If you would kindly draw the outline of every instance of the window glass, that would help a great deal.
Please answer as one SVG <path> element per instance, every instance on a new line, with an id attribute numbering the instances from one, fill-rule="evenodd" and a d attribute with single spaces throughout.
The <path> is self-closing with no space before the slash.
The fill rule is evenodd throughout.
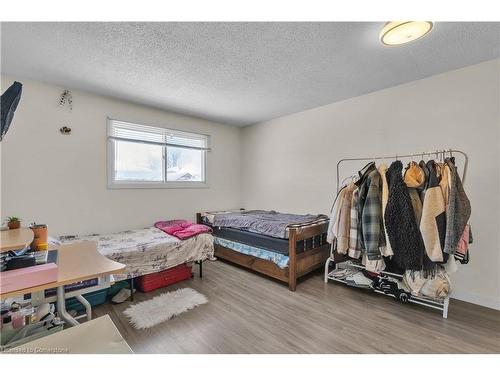
<path id="1" fill-rule="evenodd" d="M 109 119 L 108 124 L 108 186 L 113 187 L 155 187 L 170 186 L 174 187 L 203 186 L 206 181 L 206 161 L 208 146 L 208 136 L 206 135 L 132 123 Z"/>
<path id="2" fill-rule="evenodd" d="M 181 148 L 171 146 L 167 146 L 167 181 L 171 182 L 174 181 L 197 181 L 199 182 L 204 181 L 204 159 L 203 157 L 204 151 Z"/>
<path id="3" fill-rule="evenodd" d="M 115 180 L 126 181 L 148 181 L 161 182 L 164 180 L 163 167 L 163 146 L 138 143 L 123 141 L 115 141 Z"/>

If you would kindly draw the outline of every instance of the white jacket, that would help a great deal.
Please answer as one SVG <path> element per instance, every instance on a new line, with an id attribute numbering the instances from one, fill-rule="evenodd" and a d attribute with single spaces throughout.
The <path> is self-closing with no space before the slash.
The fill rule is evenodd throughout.
<path id="1" fill-rule="evenodd" d="M 338 234 L 339 221 L 340 215 L 340 210 L 343 202 L 343 198 L 345 191 L 343 187 L 336 197 L 330 216 L 330 220 L 327 232 L 327 242 L 331 243 L 337 238 Z"/>

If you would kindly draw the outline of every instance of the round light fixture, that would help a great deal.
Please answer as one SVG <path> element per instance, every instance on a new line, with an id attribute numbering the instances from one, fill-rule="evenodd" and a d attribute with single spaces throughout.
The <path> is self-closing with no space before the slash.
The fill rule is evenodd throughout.
<path id="1" fill-rule="evenodd" d="M 413 41 L 422 37 L 430 32 L 433 26 L 433 23 L 429 21 L 394 21 L 386 23 L 380 34 L 380 40 L 383 44 L 391 46 L 403 44 Z"/>

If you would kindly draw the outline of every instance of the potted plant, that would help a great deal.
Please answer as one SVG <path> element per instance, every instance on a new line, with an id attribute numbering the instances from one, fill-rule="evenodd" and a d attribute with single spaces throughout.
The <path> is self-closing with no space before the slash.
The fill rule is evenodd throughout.
<path id="1" fill-rule="evenodd" d="M 20 227 L 21 222 L 19 218 L 14 216 L 9 216 L 11 217 L 7 217 L 7 224 L 9 229 L 19 229 Z"/>

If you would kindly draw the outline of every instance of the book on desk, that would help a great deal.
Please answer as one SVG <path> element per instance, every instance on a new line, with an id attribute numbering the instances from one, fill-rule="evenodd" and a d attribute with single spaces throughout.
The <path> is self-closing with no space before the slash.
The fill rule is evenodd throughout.
<path id="1" fill-rule="evenodd" d="M 12 250 L 1 254 L 2 262 L 2 270 L 0 276 L 0 293 L 8 293 L 13 291 L 51 283 L 57 281 L 58 276 L 57 255 L 57 250 L 35 252 L 23 251 L 21 252 Z"/>

